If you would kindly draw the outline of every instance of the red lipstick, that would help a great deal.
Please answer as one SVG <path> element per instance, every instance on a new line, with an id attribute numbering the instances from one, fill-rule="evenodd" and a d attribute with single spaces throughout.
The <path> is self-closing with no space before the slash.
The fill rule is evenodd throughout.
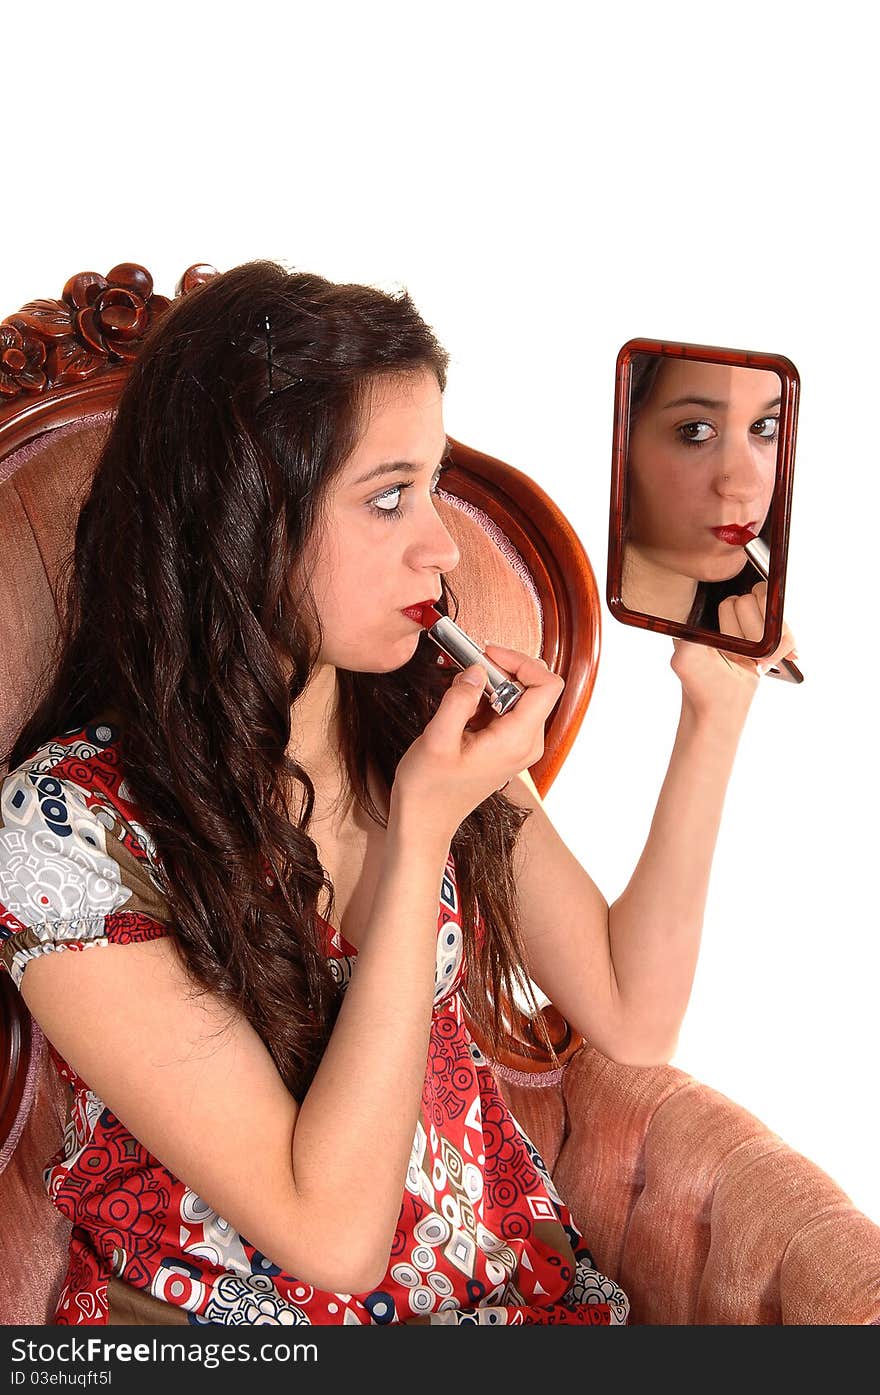
<path id="1" fill-rule="evenodd" d="M 479 645 L 448 617 L 440 614 L 432 602 L 425 602 L 421 608 L 420 623 L 441 651 L 446 655 L 461 669 L 476 663 L 484 667 L 487 673 L 484 695 L 494 711 L 500 715 L 512 708 L 524 692 L 524 688 L 489 659 Z"/>
<path id="2" fill-rule="evenodd" d="M 411 618 L 420 625 L 422 624 L 422 613 L 425 606 L 433 604 L 429 601 L 425 601 L 409 607 L 404 608 L 401 613 Z"/>
<path id="3" fill-rule="evenodd" d="M 711 532 L 722 541 L 732 546 L 744 547 L 746 543 L 755 540 L 754 522 L 745 526 L 730 525 L 711 528 Z"/>

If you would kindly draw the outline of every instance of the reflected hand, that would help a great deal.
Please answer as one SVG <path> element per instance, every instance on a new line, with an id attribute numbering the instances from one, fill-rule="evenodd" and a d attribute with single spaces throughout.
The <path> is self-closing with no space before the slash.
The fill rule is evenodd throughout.
<path id="1" fill-rule="evenodd" d="M 786 657 L 795 656 L 795 641 L 789 626 L 784 622 L 779 644 L 771 654 L 756 661 L 743 655 L 676 638 L 672 641 L 674 652 L 670 664 L 682 684 L 683 699 L 696 714 L 745 716 L 761 677 L 758 664 L 765 670 Z M 719 605 L 719 627 L 724 634 L 758 642 L 763 634 L 767 591 L 767 580 L 761 580 L 746 595 L 726 597 Z"/>

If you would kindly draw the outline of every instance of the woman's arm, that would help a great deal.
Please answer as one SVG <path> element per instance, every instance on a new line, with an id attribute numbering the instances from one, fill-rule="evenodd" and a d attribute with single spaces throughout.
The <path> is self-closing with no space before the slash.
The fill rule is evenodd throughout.
<path id="1" fill-rule="evenodd" d="M 628 1052 L 666 1061 L 674 1054 L 696 967 L 711 867 L 727 788 L 742 730 L 761 678 L 753 660 L 737 654 L 675 638 L 671 666 L 682 686 L 682 705 L 676 740 L 646 845 L 627 888 L 608 911 L 610 952 L 617 988 L 619 1015 Z M 718 608 L 723 634 L 758 641 L 764 632 L 767 583 L 763 580 L 744 595 L 727 597 Z M 777 648 L 761 662 L 768 667 L 794 650 L 791 630 L 784 622 Z"/>
<path id="2" fill-rule="evenodd" d="M 193 996 L 172 936 L 141 944 L 99 946 L 80 953 L 60 949 L 28 962 L 22 981 L 24 1000 L 54 1046 L 130 1131 L 165 1166 L 284 1271 L 325 1290 L 352 1294 L 370 1290 L 385 1272 L 399 1213 L 424 1080 L 433 996 L 439 894 L 449 846 L 419 830 L 405 833 L 390 820 L 384 859 L 357 964 L 323 1059 L 301 1106 L 290 1096 L 263 1042 L 244 1017 L 209 995 Z"/>
<path id="3" fill-rule="evenodd" d="M 604 1054 L 625 1064 L 666 1063 L 674 1053 L 695 973 L 711 866 L 726 792 L 743 726 L 760 679 L 751 660 L 676 639 L 671 665 L 682 684 L 682 708 L 674 746 L 646 844 L 628 886 L 612 907 L 551 825 L 527 770 L 512 780 L 506 794 L 533 812 L 522 829 L 513 858 L 529 976 L 579 1033 Z M 735 598 L 743 636 L 760 638 L 766 588 L 763 582 L 747 597 Z M 771 665 L 792 651 L 794 638 L 786 624 L 779 645 L 762 663 Z M 726 632 L 733 632 L 733 619 L 727 618 Z"/>
<path id="4" fill-rule="evenodd" d="M 699 718 L 683 703 L 674 746 L 645 846 L 626 889 L 608 909 L 610 955 L 617 991 L 619 1022 L 626 1058 L 638 1063 L 666 1062 L 673 1056 L 692 987 L 698 956 L 711 868 L 728 784 L 742 729 L 742 720 Z"/>
<path id="5" fill-rule="evenodd" d="M 724 801 L 740 736 L 760 679 L 753 661 L 744 656 L 675 638 L 671 666 L 682 686 L 682 706 L 675 742 L 646 845 L 627 887 L 610 909 L 601 892 L 559 836 L 547 816 L 527 770 L 509 783 L 507 795 L 533 812 L 522 828 L 513 859 L 528 975 L 582 1036 L 604 1054 L 625 1064 L 665 1063 L 674 1054 L 696 967 L 710 872 Z M 755 641 L 763 636 L 767 586 L 762 580 L 746 595 L 726 598 L 718 610 L 724 634 Z M 770 666 L 793 651 L 794 639 L 785 623 L 777 648 L 761 662 Z M 513 653 L 488 644 L 486 653 L 502 662 Z"/>
<path id="6" fill-rule="evenodd" d="M 645 847 L 624 893 L 610 906 L 551 824 L 527 771 L 513 779 L 506 794 L 533 812 L 523 827 L 514 857 L 517 892 L 529 975 L 577 1031 L 606 1056 L 623 1063 L 649 1065 L 671 1059 L 692 986 L 699 948 L 710 873 L 725 796 L 745 713 L 719 720 L 698 716 L 684 703 L 674 746 Z"/>

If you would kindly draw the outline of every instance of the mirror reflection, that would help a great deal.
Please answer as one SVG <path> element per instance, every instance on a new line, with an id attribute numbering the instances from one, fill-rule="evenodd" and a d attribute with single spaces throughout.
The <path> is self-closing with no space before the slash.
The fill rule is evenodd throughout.
<path id="1" fill-rule="evenodd" d="M 781 389 L 779 374 L 763 369 L 677 358 L 651 353 L 634 353 L 631 370 L 621 586 L 621 600 L 628 609 L 724 634 L 718 608 L 724 597 L 748 593 L 763 576 L 746 554 L 744 544 L 757 537 L 769 546 L 776 471 Z"/>

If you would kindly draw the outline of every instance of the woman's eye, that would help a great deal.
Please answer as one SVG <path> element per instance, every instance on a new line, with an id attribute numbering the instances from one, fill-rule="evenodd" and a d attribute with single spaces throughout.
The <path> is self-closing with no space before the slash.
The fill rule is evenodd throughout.
<path id="1" fill-rule="evenodd" d="M 768 440 L 776 440 L 779 418 L 775 417 L 766 417 L 758 420 L 752 424 L 751 431 L 755 434 Z"/>
<path id="2" fill-rule="evenodd" d="M 401 498 L 404 491 L 411 488 L 414 482 L 408 481 L 395 486 L 373 500 L 370 506 L 375 514 L 386 519 L 395 519 L 402 516 L 400 505 Z M 431 493 L 436 494 L 439 488 L 440 480 L 445 466 L 441 466 L 435 474 L 431 488 Z M 396 501 L 385 507 L 386 501 Z"/>
<path id="3" fill-rule="evenodd" d="M 684 444 L 697 446 L 705 444 L 715 433 L 710 423 L 703 421 L 694 421 L 682 424 L 677 430 L 681 440 Z"/>
<path id="4" fill-rule="evenodd" d="M 387 492 L 374 501 L 375 506 L 382 512 L 394 512 L 394 507 L 387 509 L 383 506 L 383 501 L 391 499 L 396 496 L 398 503 L 402 492 L 403 486 L 396 486 L 395 488 Z"/>

